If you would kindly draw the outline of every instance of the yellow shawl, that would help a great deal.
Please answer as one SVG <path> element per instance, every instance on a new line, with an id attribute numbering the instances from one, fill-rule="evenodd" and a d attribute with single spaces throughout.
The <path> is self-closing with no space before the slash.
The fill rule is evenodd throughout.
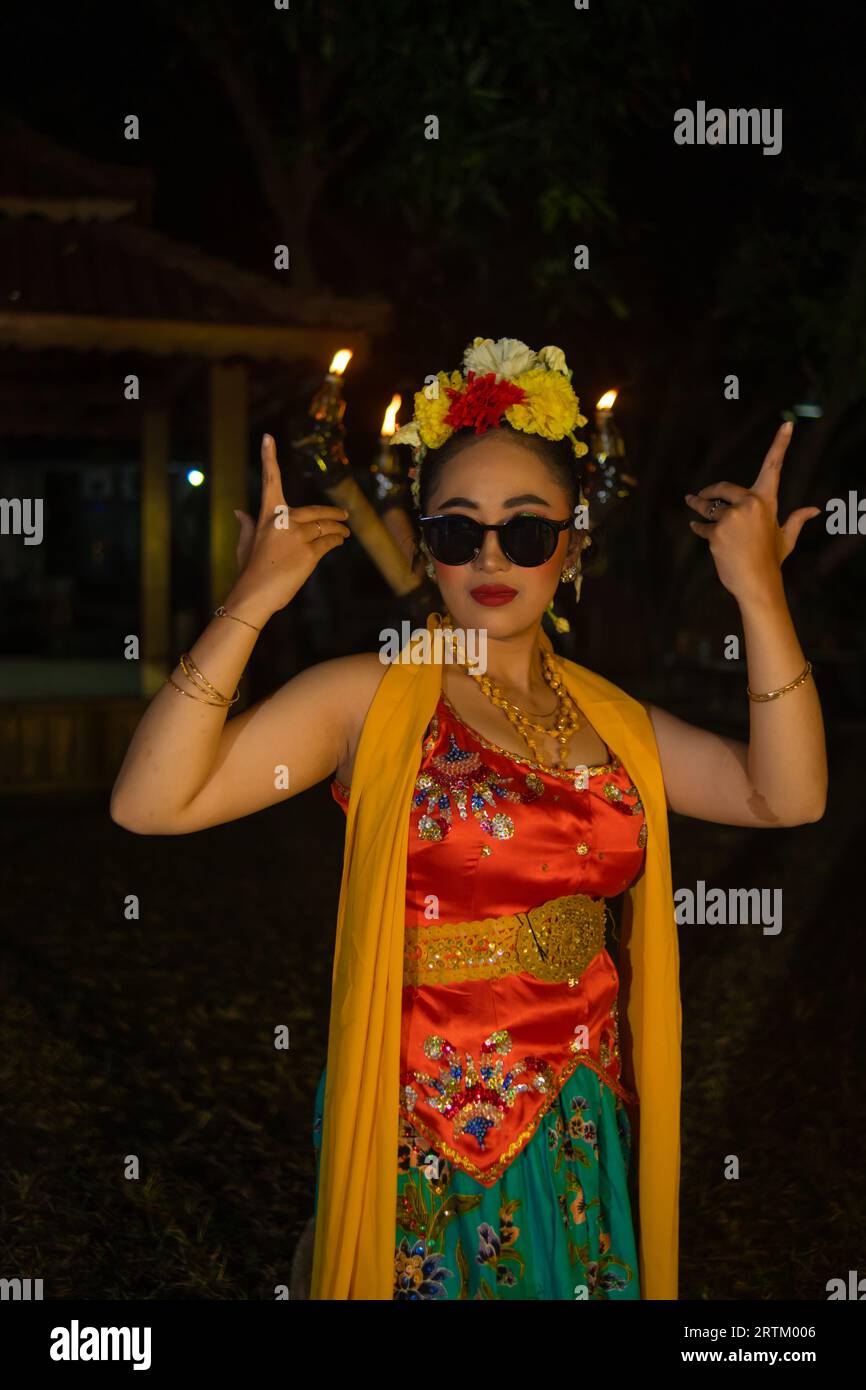
<path id="1" fill-rule="evenodd" d="M 337 921 L 311 1293 L 313 1299 L 392 1299 L 393 1290 L 397 1186 L 398 1111 L 405 893 L 410 812 L 423 736 L 441 693 L 442 665 L 394 663 L 386 670 L 367 715 L 356 755 L 346 822 L 343 874 Z M 677 1299 L 681 1021 L 678 942 L 674 916 L 665 793 L 653 725 L 641 704 L 609 681 L 578 664 L 559 658 L 568 690 L 599 735 L 621 759 L 639 791 L 648 826 L 645 869 L 624 902 L 620 963 L 627 1018 L 620 1017 L 624 1059 L 640 1102 L 637 1128 L 639 1216 L 638 1237 L 641 1294 L 644 1299 Z M 442 616 L 434 612 L 426 622 L 431 637 Z M 551 642 L 542 628 L 539 640 L 550 650 Z"/>

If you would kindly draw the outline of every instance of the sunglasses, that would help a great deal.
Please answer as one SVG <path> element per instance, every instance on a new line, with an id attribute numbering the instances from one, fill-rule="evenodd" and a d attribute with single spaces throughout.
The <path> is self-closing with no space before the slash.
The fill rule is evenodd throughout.
<path id="1" fill-rule="evenodd" d="M 510 562 L 521 567 L 537 567 L 551 558 L 557 546 L 560 533 L 574 524 L 572 519 L 555 521 L 532 514 L 517 514 L 504 523 L 485 525 L 471 517 L 459 514 L 420 516 L 419 523 L 423 537 L 433 558 L 446 565 L 453 566 L 469 563 L 480 553 L 487 531 L 496 531 L 501 549 Z"/>

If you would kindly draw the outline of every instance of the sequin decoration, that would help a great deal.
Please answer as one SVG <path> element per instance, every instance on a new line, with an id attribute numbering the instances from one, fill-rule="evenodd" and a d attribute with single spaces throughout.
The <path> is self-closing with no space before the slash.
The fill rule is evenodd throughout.
<path id="1" fill-rule="evenodd" d="M 422 746 L 422 751 L 425 756 L 431 752 L 438 738 L 439 732 L 439 724 L 438 715 L 434 713 L 429 723 Z"/>
<path id="2" fill-rule="evenodd" d="M 527 973 L 542 981 L 576 983 L 605 945 L 606 900 L 578 894 L 554 898 L 520 913 L 462 923 L 426 923 L 422 926 L 405 926 L 403 985 L 449 984 L 474 979 L 497 979 L 510 974 Z"/>
<path id="3" fill-rule="evenodd" d="M 608 781 L 603 784 L 602 792 L 607 802 L 627 814 L 638 815 L 643 813 L 644 809 L 638 789 L 634 784 L 627 787 L 624 792 L 616 783 Z M 638 833 L 637 844 L 639 848 L 644 848 L 647 840 L 647 828 L 644 822 Z M 627 797 L 635 797 L 634 802 L 626 801 Z"/>
<path id="4" fill-rule="evenodd" d="M 512 1051 L 512 1041 L 508 1030 L 500 1029 L 489 1035 L 481 1045 L 481 1060 L 478 1066 L 468 1051 L 462 1063 L 456 1049 L 445 1037 L 436 1034 L 428 1036 L 424 1043 L 425 1056 L 440 1063 L 437 1075 L 413 1071 L 401 1077 L 401 1106 L 410 1114 L 417 1104 L 418 1094 L 413 1082 L 428 1088 L 431 1092 L 422 1098 L 434 1110 L 452 1120 L 454 1139 L 470 1134 L 476 1141 L 480 1150 L 486 1150 L 486 1138 L 490 1130 L 499 1126 L 505 1113 L 512 1108 L 519 1094 L 530 1091 L 549 1097 L 555 1084 L 554 1068 L 543 1059 L 531 1056 L 513 1061 L 507 1068 L 503 1059 Z"/>
<path id="5" fill-rule="evenodd" d="M 602 1066 L 606 1073 L 614 1060 L 617 1077 L 621 1074 L 622 1062 L 619 1044 L 619 1023 L 618 1000 L 614 999 L 610 1011 L 609 1017 L 603 1026 L 601 1032 L 599 1053 Z"/>
<path id="6" fill-rule="evenodd" d="M 530 803 L 544 794 L 544 784 L 533 774 L 526 775 L 525 781 L 527 790 L 522 792 L 508 785 L 515 779 L 500 774 L 483 761 L 479 751 L 460 748 L 454 733 L 450 731 L 448 751 L 432 758 L 432 770 L 423 770 L 416 780 L 413 799 L 414 807 L 426 806 L 417 823 L 419 838 L 430 841 L 441 841 L 448 834 L 453 822 L 454 806 L 460 819 L 467 821 L 470 809 L 484 832 L 493 838 L 504 840 L 514 836 L 514 822 L 507 813 L 495 809 L 497 798 L 513 803 Z"/>

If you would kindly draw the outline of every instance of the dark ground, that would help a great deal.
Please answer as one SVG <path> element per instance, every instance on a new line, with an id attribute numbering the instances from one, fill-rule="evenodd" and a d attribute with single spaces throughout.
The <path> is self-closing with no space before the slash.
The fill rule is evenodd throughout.
<path id="1" fill-rule="evenodd" d="M 310 1133 L 314 1093 L 325 1060 L 330 982 L 344 819 L 324 784 L 281 807 L 193 837 L 140 839 L 111 824 L 105 798 L 7 800 L 3 811 L 2 1058 L 3 1162 L 0 1177 L 0 1276 L 43 1277 L 48 1299 L 272 1299 L 275 1284 L 288 1283 L 294 1244 L 312 1209 L 314 1165 Z M 857 881 L 866 833 L 863 779 L 866 727 L 836 723 L 831 730 L 831 797 L 822 822 L 789 830 L 747 831 L 671 817 L 674 886 L 783 887 L 784 927 L 779 937 L 764 936 L 759 926 L 681 928 L 684 1054 L 680 1293 L 683 1299 L 826 1299 L 826 1280 L 866 1266 L 862 1008 L 863 914 Z M 141 921 L 125 921 L 122 904 L 130 892 L 141 898 Z M 275 1051 L 272 1030 L 282 1022 L 290 1027 L 290 1051 Z M 725 1156 L 740 1156 L 740 1181 L 723 1179 Z M 141 1159 L 141 1181 L 123 1178 L 128 1153 Z"/>

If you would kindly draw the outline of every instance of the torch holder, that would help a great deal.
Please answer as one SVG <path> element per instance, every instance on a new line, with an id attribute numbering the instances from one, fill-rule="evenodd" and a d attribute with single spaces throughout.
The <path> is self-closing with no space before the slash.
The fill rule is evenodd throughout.
<path id="1" fill-rule="evenodd" d="M 329 372 L 313 397 L 309 409 L 309 432 L 292 444 L 301 461 L 301 470 L 307 480 L 315 480 L 324 490 L 331 504 L 347 509 L 352 534 L 361 545 L 397 596 L 415 595 L 414 604 L 423 603 L 424 579 L 413 570 L 408 545 L 403 549 L 396 541 L 359 485 L 353 473 L 344 449 L 345 432 L 343 422 L 345 408 L 340 377 Z"/>

